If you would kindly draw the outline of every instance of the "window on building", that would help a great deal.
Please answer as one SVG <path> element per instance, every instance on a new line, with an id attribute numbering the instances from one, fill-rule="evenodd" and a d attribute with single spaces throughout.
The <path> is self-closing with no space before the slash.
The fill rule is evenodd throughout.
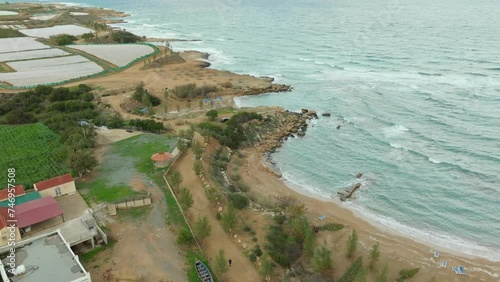
<path id="1" fill-rule="evenodd" d="M 62 193 L 61 192 L 61 188 L 60 187 L 56 187 L 55 191 L 56 195 L 56 196 L 60 196 Z"/>

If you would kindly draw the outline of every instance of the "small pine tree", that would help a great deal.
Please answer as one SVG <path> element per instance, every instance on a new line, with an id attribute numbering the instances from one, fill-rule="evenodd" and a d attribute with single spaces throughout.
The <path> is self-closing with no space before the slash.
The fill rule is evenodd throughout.
<path id="1" fill-rule="evenodd" d="M 225 213 L 222 214 L 221 221 L 223 227 L 225 231 L 229 231 L 229 230 L 233 229 L 237 222 L 238 218 L 236 209 L 231 205 L 230 206 L 229 204 L 228 209 Z"/>
<path id="2" fill-rule="evenodd" d="M 355 229 L 354 228 L 351 234 L 348 238 L 347 243 L 347 255 L 348 257 L 352 257 L 357 248 L 357 239 L 358 241 L 357 233 Z"/>
<path id="3" fill-rule="evenodd" d="M 191 192 L 186 188 L 183 188 L 181 191 L 179 198 L 179 203 L 182 209 L 182 210 L 186 211 L 187 210 L 193 205 L 193 201 Z"/>
<path id="4" fill-rule="evenodd" d="M 273 272 L 273 267 L 270 259 L 266 256 L 261 259 L 261 267 L 259 271 L 260 276 L 266 279 L 268 277 L 272 276 Z"/>
<path id="5" fill-rule="evenodd" d="M 388 263 L 385 263 L 384 267 L 377 276 L 375 280 L 375 282 L 387 282 L 388 280 Z"/>
<path id="6" fill-rule="evenodd" d="M 311 257 L 314 253 L 314 247 L 315 245 L 314 236 L 313 232 L 311 228 L 307 228 L 309 229 L 305 230 L 303 245 L 303 250 L 305 255 Z"/>
<path id="7" fill-rule="evenodd" d="M 325 241 L 323 246 L 319 247 L 314 250 L 314 254 L 311 261 L 312 267 L 315 272 L 323 272 L 331 268 L 332 267 L 331 252 L 326 246 L 326 241 Z"/>
<path id="8" fill-rule="evenodd" d="M 222 280 L 223 275 L 229 270 L 229 268 L 228 263 L 223 250 L 221 249 L 215 259 L 213 267 L 214 267 L 214 271 L 219 280 Z"/>
<path id="9" fill-rule="evenodd" d="M 182 182 L 183 178 L 180 172 L 179 171 L 175 171 L 171 174 L 170 179 L 170 183 L 173 187 L 174 189 L 178 189 L 180 185 Z"/>
<path id="10" fill-rule="evenodd" d="M 202 216 L 204 217 L 200 218 L 194 223 L 193 230 L 194 235 L 198 241 L 202 242 L 202 246 L 205 239 L 210 236 L 211 232 L 211 225 L 209 224 L 207 216 Z"/>
<path id="11" fill-rule="evenodd" d="M 372 271 L 374 269 L 375 265 L 378 260 L 380 255 L 379 245 L 378 243 L 373 245 L 371 251 L 370 249 L 370 253 L 369 257 L 370 261 L 369 267 Z"/>

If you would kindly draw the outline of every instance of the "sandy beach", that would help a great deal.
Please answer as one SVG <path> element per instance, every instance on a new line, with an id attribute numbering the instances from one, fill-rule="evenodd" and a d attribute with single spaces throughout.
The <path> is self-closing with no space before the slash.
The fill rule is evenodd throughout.
<path id="1" fill-rule="evenodd" d="M 322 233 L 317 242 L 327 241 L 328 245 L 332 250 L 335 277 L 340 276 L 359 255 L 363 256 L 364 263 L 368 262 L 369 250 L 374 243 L 380 243 L 381 256 L 378 265 L 378 269 L 382 268 L 386 261 L 389 266 L 389 277 L 397 277 L 399 269 L 421 267 L 420 272 L 410 281 L 430 281 L 434 276 L 436 281 L 499 281 L 500 262 L 494 262 L 479 258 L 465 256 L 458 251 L 452 252 L 441 247 L 415 241 L 380 226 L 374 226 L 341 205 L 340 201 L 336 199 L 322 199 L 306 194 L 298 188 L 287 184 L 266 168 L 260 155 L 251 149 L 247 149 L 244 153 L 246 157 L 246 169 L 241 177 L 252 186 L 250 193 L 259 198 L 271 198 L 278 195 L 288 195 L 294 197 L 300 202 L 304 203 L 307 208 L 307 215 L 312 223 L 319 225 L 330 222 L 341 223 L 347 226 L 343 230 L 336 232 Z M 352 258 L 346 258 L 346 240 L 352 229 L 357 229 L 360 243 L 356 255 Z M 465 268 L 467 275 L 458 275 L 453 272 L 452 267 L 461 265 Z M 441 268 L 441 260 L 447 261 L 447 268 Z M 440 252 L 439 258 L 433 258 L 434 251 Z M 374 273 L 370 271 L 370 282 L 374 277 Z M 319 220 L 320 215 L 325 215 L 327 219 Z"/>

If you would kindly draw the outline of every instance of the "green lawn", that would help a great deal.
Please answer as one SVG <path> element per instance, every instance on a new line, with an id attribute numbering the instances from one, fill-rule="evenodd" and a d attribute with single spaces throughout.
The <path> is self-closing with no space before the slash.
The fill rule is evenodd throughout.
<path id="1" fill-rule="evenodd" d="M 66 164 L 66 152 L 62 149 L 63 145 L 59 142 L 59 136 L 43 124 L 30 124 L 17 126 L 7 125 L 0 125 L 0 147 L 2 152 L 0 160 L 0 189 L 5 188 L 7 181 L 7 168 L 13 168 L 16 170 L 15 175 L 16 184 L 23 184 L 27 188 L 31 184 L 70 172 Z"/>

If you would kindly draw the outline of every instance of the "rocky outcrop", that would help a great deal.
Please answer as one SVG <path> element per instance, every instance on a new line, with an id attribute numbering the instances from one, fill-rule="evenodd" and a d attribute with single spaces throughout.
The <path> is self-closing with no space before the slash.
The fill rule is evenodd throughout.
<path id="1" fill-rule="evenodd" d="M 270 153 L 275 152 L 277 148 L 281 147 L 283 142 L 287 140 L 290 137 L 300 136 L 304 136 L 308 126 L 308 121 L 312 119 L 317 119 L 318 117 L 315 111 L 307 110 L 308 111 L 294 112 L 288 111 L 276 112 L 274 118 L 278 120 L 278 122 L 275 126 L 274 131 L 261 136 L 261 142 L 257 146 L 257 150 L 261 153 Z"/>
<path id="2" fill-rule="evenodd" d="M 234 95 L 239 96 L 251 95 L 255 95 L 272 92 L 288 92 L 292 90 L 292 88 L 290 85 L 278 84 L 271 84 L 267 87 L 257 88 L 252 88 L 235 92 Z"/>

